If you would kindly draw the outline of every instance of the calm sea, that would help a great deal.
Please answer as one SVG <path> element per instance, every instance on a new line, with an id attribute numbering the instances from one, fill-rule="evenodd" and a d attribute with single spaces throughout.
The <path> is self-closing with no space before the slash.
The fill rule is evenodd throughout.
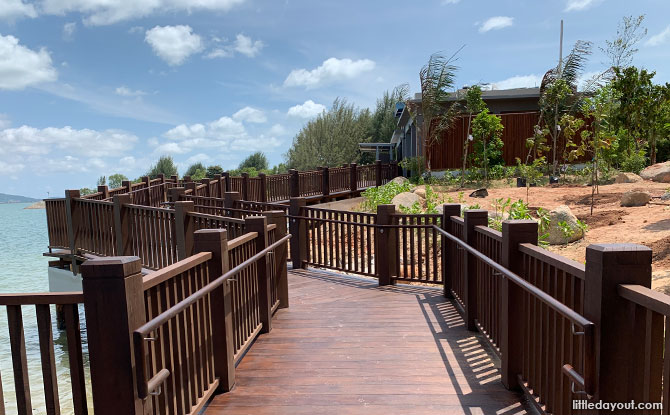
<path id="1" fill-rule="evenodd" d="M 49 259 L 41 255 L 47 251 L 48 242 L 45 209 L 23 209 L 30 204 L 0 204 L 0 262 L 2 269 L 0 276 L 0 293 L 33 292 L 48 292 L 47 263 Z M 33 414 L 47 413 L 44 409 L 44 392 L 41 372 L 38 335 L 34 307 L 22 307 L 24 324 L 30 385 L 33 405 Z M 0 306 L 0 372 L 7 414 L 16 413 L 16 405 L 14 383 L 7 325 L 7 316 L 5 307 Z M 58 374 L 58 383 L 62 414 L 71 413 L 71 386 L 69 382 L 69 366 L 65 333 L 58 330 L 55 325 L 55 310 L 52 310 L 55 356 Z M 86 363 L 86 375 L 89 379 L 87 348 L 84 344 L 84 359 Z M 83 322 L 83 308 L 80 307 L 80 317 Z M 82 327 L 82 336 L 85 340 L 85 328 Z M 90 384 L 87 391 L 90 400 Z"/>

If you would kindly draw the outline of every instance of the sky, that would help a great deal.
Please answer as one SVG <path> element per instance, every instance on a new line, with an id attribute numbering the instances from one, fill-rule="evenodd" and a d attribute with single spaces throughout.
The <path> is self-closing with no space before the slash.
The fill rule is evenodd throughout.
<path id="1" fill-rule="evenodd" d="M 216 164 L 233 170 L 246 155 L 263 150 L 272 165 L 281 162 L 299 128 L 341 97 L 362 108 L 372 107 L 383 92 L 406 82 L 413 93 L 419 92 L 419 71 L 433 52 L 450 55 L 459 50 L 457 86 L 488 83 L 499 89 L 539 85 L 542 75 L 558 61 L 560 19 L 565 20 L 565 51 L 578 39 L 592 41 L 595 49 L 586 69 L 587 75 L 606 68 L 605 56 L 597 49 L 614 36 L 622 16 L 644 14 L 648 34 L 640 43 L 634 64 L 657 72 L 656 82 L 670 82 L 670 0 L 546 0 L 423 0 L 419 2 L 368 0 L 363 1 L 263 0 L 0 0 L 0 192 L 41 198 L 62 196 L 64 189 L 94 187 L 99 176 L 121 173 L 131 178 L 142 176 L 161 155 L 173 156 L 182 174 L 191 163 Z"/>

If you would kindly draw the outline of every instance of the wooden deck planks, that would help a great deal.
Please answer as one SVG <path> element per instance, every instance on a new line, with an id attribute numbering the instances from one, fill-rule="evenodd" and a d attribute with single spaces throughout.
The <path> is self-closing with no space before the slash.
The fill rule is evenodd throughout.
<path id="1" fill-rule="evenodd" d="M 440 289 L 405 285 L 378 287 L 377 281 L 310 269 L 289 271 L 291 307 L 277 311 L 271 334 L 261 335 L 237 368 L 236 386 L 232 392 L 216 396 L 204 411 L 204 415 L 259 414 L 479 414 L 508 415 L 526 412 L 520 395 L 506 390 L 499 381 L 499 363 L 480 336 L 466 330 L 463 321 L 453 305 L 444 301 Z"/>

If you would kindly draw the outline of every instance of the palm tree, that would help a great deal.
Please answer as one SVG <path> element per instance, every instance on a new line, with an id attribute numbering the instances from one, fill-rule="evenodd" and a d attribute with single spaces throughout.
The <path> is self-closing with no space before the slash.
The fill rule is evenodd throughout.
<path id="1" fill-rule="evenodd" d="M 435 53 L 430 56 L 427 64 L 423 66 L 419 73 L 422 93 L 421 109 L 423 117 L 424 141 L 424 145 L 426 145 L 439 137 L 439 133 L 451 127 L 455 119 L 458 112 L 455 104 L 445 110 L 445 103 L 454 87 L 456 74 L 458 67 L 453 64 L 456 55 L 462 48 L 449 58 L 447 58 L 440 53 Z"/>
<path id="2" fill-rule="evenodd" d="M 571 104 L 569 98 L 574 98 L 577 92 L 579 80 L 591 51 L 592 44 L 588 41 L 578 40 L 568 56 L 560 61 L 556 67 L 547 71 L 543 78 L 540 89 L 541 101 L 541 105 L 540 124 L 543 120 L 547 126 L 553 124 L 553 128 L 549 132 L 552 139 L 553 156 L 552 169 L 552 174 L 556 175 L 557 163 L 557 143 L 560 132 L 558 124 L 561 112 L 573 110 L 579 107 L 579 100 L 573 100 Z M 560 83 L 565 83 L 569 88 L 572 94 L 551 94 Z"/>

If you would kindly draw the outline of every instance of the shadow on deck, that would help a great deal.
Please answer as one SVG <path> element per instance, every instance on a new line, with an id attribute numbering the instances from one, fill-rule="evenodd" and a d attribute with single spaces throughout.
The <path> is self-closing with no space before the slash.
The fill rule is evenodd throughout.
<path id="1" fill-rule="evenodd" d="M 279 310 L 273 323 L 272 333 L 259 337 L 237 369 L 237 384 L 232 392 L 216 396 L 204 411 L 204 415 L 231 414 L 466 414 L 491 414 L 510 415 L 525 412 L 521 394 L 508 391 L 500 383 L 499 362 L 479 334 L 467 331 L 458 312 L 452 303 L 445 301 L 440 290 L 435 288 L 403 285 L 378 287 L 376 280 L 311 269 L 289 271 L 290 309 Z"/>

